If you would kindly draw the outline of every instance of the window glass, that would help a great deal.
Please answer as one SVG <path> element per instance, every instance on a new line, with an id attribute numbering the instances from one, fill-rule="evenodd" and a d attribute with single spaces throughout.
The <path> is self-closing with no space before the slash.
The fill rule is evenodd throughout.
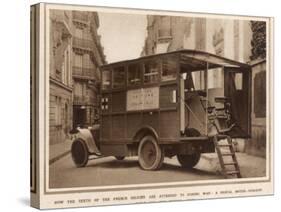
<path id="1" fill-rule="evenodd" d="M 128 85 L 140 85 L 141 83 L 141 73 L 142 75 L 141 65 L 139 64 L 132 64 L 128 66 Z"/>
<path id="2" fill-rule="evenodd" d="M 108 70 L 104 70 L 102 73 L 102 89 L 110 89 L 111 87 L 111 72 Z"/>
<path id="3" fill-rule="evenodd" d="M 164 81 L 174 80 L 176 79 L 177 67 L 177 62 L 176 57 L 171 57 L 173 58 L 163 58 L 162 61 L 162 73 L 161 80 Z"/>
<path id="4" fill-rule="evenodd" d="M 224 86 L 224 77 L 222 68 L 216 68 L 214 69 L 209 69 L 208 72 L 208 89 L 219 88 L 223 88 Z"/>
<path id="5" fill-rule="evenodd" d="M 196 72 L 192 72 L 192 78 L 194 86 L 194 90 L 205 90 L 205 71 L 194 71 Z"/>
<path id="6" fill-rule="evenodd" d="M 125 69 L 122 65 L 121 67 L 114 68 L 113 71 L 113 88 L 120 88 L 125 86 Z"/>
<path id="7" fill-rule="evenodd" d="M 144 66 L 145 67 L 144 74 L 144 83 L 146 84 L 158 82 L 158 63 L 155 61 L 148 61 L 150 62 L 146 62 Z"/>
<path id="8" fill-rule="evenodd" d="M 235 83 L 236 90 L 242 90 L 243 80 L 242 73 L 235 73 L 235 81 L 234 79 Z"/>

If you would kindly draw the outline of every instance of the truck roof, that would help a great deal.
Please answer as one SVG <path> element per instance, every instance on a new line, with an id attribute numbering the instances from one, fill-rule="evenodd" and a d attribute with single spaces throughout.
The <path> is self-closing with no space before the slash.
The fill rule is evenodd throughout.
<path id="1" fill-rule="evenodd" d="M 181 50 L 173 51 L 165 53 L 155 54 L 141 57 L 134 59 L 120 61 L 107 64 L 101 66 L 101 68 L 105 68 L 108 67 L 121 65 L 124 63 L 131 63 L 143 60 L 156 58 L 160 57 L 165 56 L 179 55 L 181 59 L 181 62 L 188 64 L 189 66 L 194 68 L 198 67 L 205 65 L 207 63 L 211 64 L 210 68 L 215 67 L 224 66 L 242 68 L 248 68 L 252 67 L 249 64 L 240 62 L 210 53 L 202 51 L 196 50 L 187 49 L 183 49 Z"/>

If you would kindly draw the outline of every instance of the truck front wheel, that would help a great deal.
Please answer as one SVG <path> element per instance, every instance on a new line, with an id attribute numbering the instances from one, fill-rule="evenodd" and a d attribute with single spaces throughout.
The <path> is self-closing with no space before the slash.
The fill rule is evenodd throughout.
<path id="1" fill-rule="evenodd" d="M 142 169 L 147 170 L 156 170 L 160 168 L 161 168 L 164 158 L 164 153 L 162 149 L 158 144 L 156 140 L 153 136 L 149 135 L 148 136 L 144 136 L 140 142 L 138 149 L 138 153 L 139 163 Z"/>
<path id="2" fill-rule="evenodd" d="M 193 168 L 199 161 L 200 159 L 201 154 L 199 153 L 193 153 L 195 154 L 187 155 L 177 155 L 177 158 L 182 167 L 189 169 Z"/>
<path id="3" fill-rule="evenodd" d="M 87 165 L 89 158 L 89 152 L 87 147 L 85 143 L 82 139 L 76 139 L 72 144 L 71 149 L 72 159 L 76 166 L 79 167 L 83 167 Z"/>

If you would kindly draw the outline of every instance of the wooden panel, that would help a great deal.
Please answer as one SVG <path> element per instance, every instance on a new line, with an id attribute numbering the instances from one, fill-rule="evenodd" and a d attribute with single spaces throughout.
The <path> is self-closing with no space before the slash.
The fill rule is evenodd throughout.
<path id="1" fill-rule="evenodd" d="M 126 124 L 125 115 L 115 115 L 113 116 L 112 117 L 112 140 L 117 140 L 124 139 L 125 137 L 125 130 Z"/>
<path id="2" fill-rule="evenodd" d="M 104 139 L 110 139 L 111 137 L 111 116 L 104 116 L 103 114 L 102 118 L 101 131 L 101 137 L 102 141 Z"/>
<path id="3" fill-rule="evenodd" d="M 158 134 L 159 132 L 158 133 L 159 129 L 159 115 L 158 111 L 155 111 L 151 112 L 143 113 L 143 125 L 147 125 L 150 126 L 155 129 Z"/>
<path id="4" fill-rule="evenodd" d="M 102 145 L 100 146 L 101 152 L 104 156 L 126 156 L 128 151 L 127 146 L 122 144 L 114 144 L 112 145 Z"/>
<path id="5" fill-rule="evenodd" d="M 142 114 L 140 113 L 135 113 L 133 114 L 127 114 L 127 138 L 133 138 L 133 137 L 140 128 L 142 125 Z"/>
<path id="6" fill-rule="evenodd" d="M 202 105 L 200 100 L 200 96 L 196 95 L 194 95 L 190 101 L 189 100 L 188 107 L 191 108 L 187 110 L 186 117 L 186 126 L 190 127 L 188 128 L 193 128 L 199 131 L 202 135 L 206 135 L 207 133 L 207 125 L 206 112 L 204 109 L 203 105 Z"/>
<path id="7" fill-rule="evenodd" d="M 124 91 L 120 92 L 112 93 L 112 112 L 124 112 L 126 109 L 126 96 Z"/>
<path id="8" fill-rule="evenodd" d="M 160 108 L 167 108 L 176 107 L 176 103 L 177 99 L 176 95 L 177 90 L 177 86 L 175 85 L 165 85 L 167 86 L 162 86 L 160 89 Z"/>
<path id="9" fill-rule="evenodd" d="M 179 137 L 180 130 L 179 125 L 179 116 L 177 111 L 161 111 L 160 116 L 160 133 L 159 137 L 161 138 L 168 139 L 174 139 Z"/>

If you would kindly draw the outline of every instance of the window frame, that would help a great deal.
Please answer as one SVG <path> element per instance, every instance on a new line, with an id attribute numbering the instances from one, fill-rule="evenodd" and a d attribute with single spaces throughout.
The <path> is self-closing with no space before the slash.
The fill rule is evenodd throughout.
<path id="1" fill-rule="evenodd" d="M 208 84 L 207 80 L 208 74 L 208 70 L 207 70 L 201 69 L 203 70 L 196 70 L 189 72 L 191 73 L 191 77 L 193 82 L 194 90 L 192 90 L 192 92 L 205 91 L 207 91 Z M 199 83 L 200 89 L 197 89 L 196 86 L 195 78 L 193 74 L 194 73 L 199 73 Z M 201 87 L 202 83 L 201 83 L 203 80 L 203 84 L 204 88 L 202 89 Z M 202 77 L 203 75 L 203 79 L 202 81 Z"/>
<path id="2" fill-rule="evenodd" d="M 101 73 L 101 85 L 102 91 L 106 91 L 112 89 L 112 68 L 106 68 L 102 70 Z M 110 83 L 106 89 L 104 86 L 104 73 L 106 72 L 110 73 L 109 74 Z"/>
<path id="3" fill-rule="evenodd" d="M 160 76 L 159 74 L 160 81 L 161 83 L 170 82 L 176 81 L 178 77 L 179 69 L 178 55 L 174 55 L 172 56 L 167 56 L 161 57 L 160 62 Z M 174 61 L 176 66 L 175 67 L 175 71 L 174 73 L 175 77 L 170 79 L 163 80 L 163 64 L 164 60 L 170 60 Z M 173 76 L 171 75 L 166 75 L 169 76 Z"/>
<path id="4" fill-rule="evenodd" d="M 149 59 L 145 60 L 142 62 L 143 66 L 143 86 L 149 85 L 156 84 L 160 82 L 161 64 L 161 59 Z M 157 72 L 154 73 L 157 73 L 157 77 L 155 78 L 158 80 L 151 82 L 153 81 L 147 82 L 145 82 L 145 78 L 146 64 L 152 63 L 150 62 L 153 62 L 157 64 Z M 152 73 L 154 72 L 149 72 Z"/>
<path id="5" fill-rule="evenodd" d="M 143 61 L 139 62 L 135 62 L 127 64 L 127 73 L 126 80 L 127 86 L 128 88 L 137 87 L 143 86 L 144 78 L 144 68 Z M 129 81 L 130 70 L 129 69 L 130 66 L 139 66 L 140 70 L 140 82 L 137 84 L 131 84 Z"/>
<path id="6" fill-rule="evenodd" d="M 111 88 L 114 89 L 125 89 L 127 85 L 126 80 L 127 82 L 127 66 L 123 64 L 124 65 L 118 65 L 111 68 Z M 123 71 L 124 73 L 123 82 L 122 86 L 116 87 L 114 87 L 114 74 L 116 70 L 117 69 L 122 67 L 124 69 Z"/>

